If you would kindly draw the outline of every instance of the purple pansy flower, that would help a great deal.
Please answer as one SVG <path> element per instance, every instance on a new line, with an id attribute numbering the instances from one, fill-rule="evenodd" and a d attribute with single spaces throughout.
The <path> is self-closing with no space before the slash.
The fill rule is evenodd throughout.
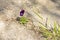
<path id="1" fill-rule="evenodd" d="M 20 12 L 20 16 L 23 16 L 25 11 L 26 10 L 21 10 Z"/>

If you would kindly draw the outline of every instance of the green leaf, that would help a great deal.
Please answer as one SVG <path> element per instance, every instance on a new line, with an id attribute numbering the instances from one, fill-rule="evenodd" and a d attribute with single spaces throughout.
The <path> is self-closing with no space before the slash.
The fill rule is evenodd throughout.
<path id="1" fill-rule="evenodd" d="M 58 32 L 57 29 L 58 26 L 55 20 L 54 25 L 54 29 L 53 30 L 56 34 Z"/>
<path id="2" fill-rule="evenodd" d="M 22 24 L 26 24 L 28 21 L 28 19 L 22 16 L 20 19 L 20 23 Z"/>
<path id="3" fill-rule="evenodd" d="M 40 24 L 40 33 L 41 31 L 43 36 L 48 38 L 49 36 L 51 39 L 52 35 L 51 31 L 49 31 L 44 25 Z"/>

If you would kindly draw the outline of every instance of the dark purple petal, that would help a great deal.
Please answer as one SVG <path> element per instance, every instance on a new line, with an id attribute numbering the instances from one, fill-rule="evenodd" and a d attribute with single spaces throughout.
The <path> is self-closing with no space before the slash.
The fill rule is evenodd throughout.
<path id="1" fill-rule="evenodd" d="M 20 12 L 20 16 L 23 16 L 25 11 L 26 10 L 21 10 Z"/>

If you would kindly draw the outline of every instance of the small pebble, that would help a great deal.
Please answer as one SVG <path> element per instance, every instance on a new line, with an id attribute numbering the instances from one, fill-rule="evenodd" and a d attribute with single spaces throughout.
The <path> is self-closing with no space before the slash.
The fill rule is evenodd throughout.
<path id="1" fill-rule="evenodd" d="M 17 17 L 16 20 L 19 21 L 20 21 L 20 17 Z"/>

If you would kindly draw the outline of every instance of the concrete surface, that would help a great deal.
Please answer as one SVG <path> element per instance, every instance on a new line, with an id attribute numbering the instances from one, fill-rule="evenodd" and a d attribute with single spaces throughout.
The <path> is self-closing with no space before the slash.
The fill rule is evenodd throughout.
<path id="1" fill-rule="evenodd" d="M 35 28 L 34 27 L 36 27 L 36 29 L 38 29 L 38 27 L 39 23 L 37 22 L 42 22 L 44 25 L 46 21 L 46 18 L 49 18 L 50 19 L 50 23 L 51 25 L 54 21 L 54 20 L 58 22 L 59 24 L 60 22 L 60 0 L 0 0 L 0 40 L 45 40 L 45 38 L 43 38 L 42 39 L 41 34 L 37 33 L 37 30 L 30 30 Z M 26 24 L 26 26 L 23 25 L 18 23 L 18 21 L 16 21 L 16 19 L 19 15 L 19 13 L 21 9 L 24 9 L 25 11 L 24 17 L 25 16 L 29 19 L 31 20 Z M 37 13 L 41 16 L 42 16 L 44 20 L 42 20 L 34 13 Z M 36 12 L 36 11 L 37 11 L 38 12 Z"/>

